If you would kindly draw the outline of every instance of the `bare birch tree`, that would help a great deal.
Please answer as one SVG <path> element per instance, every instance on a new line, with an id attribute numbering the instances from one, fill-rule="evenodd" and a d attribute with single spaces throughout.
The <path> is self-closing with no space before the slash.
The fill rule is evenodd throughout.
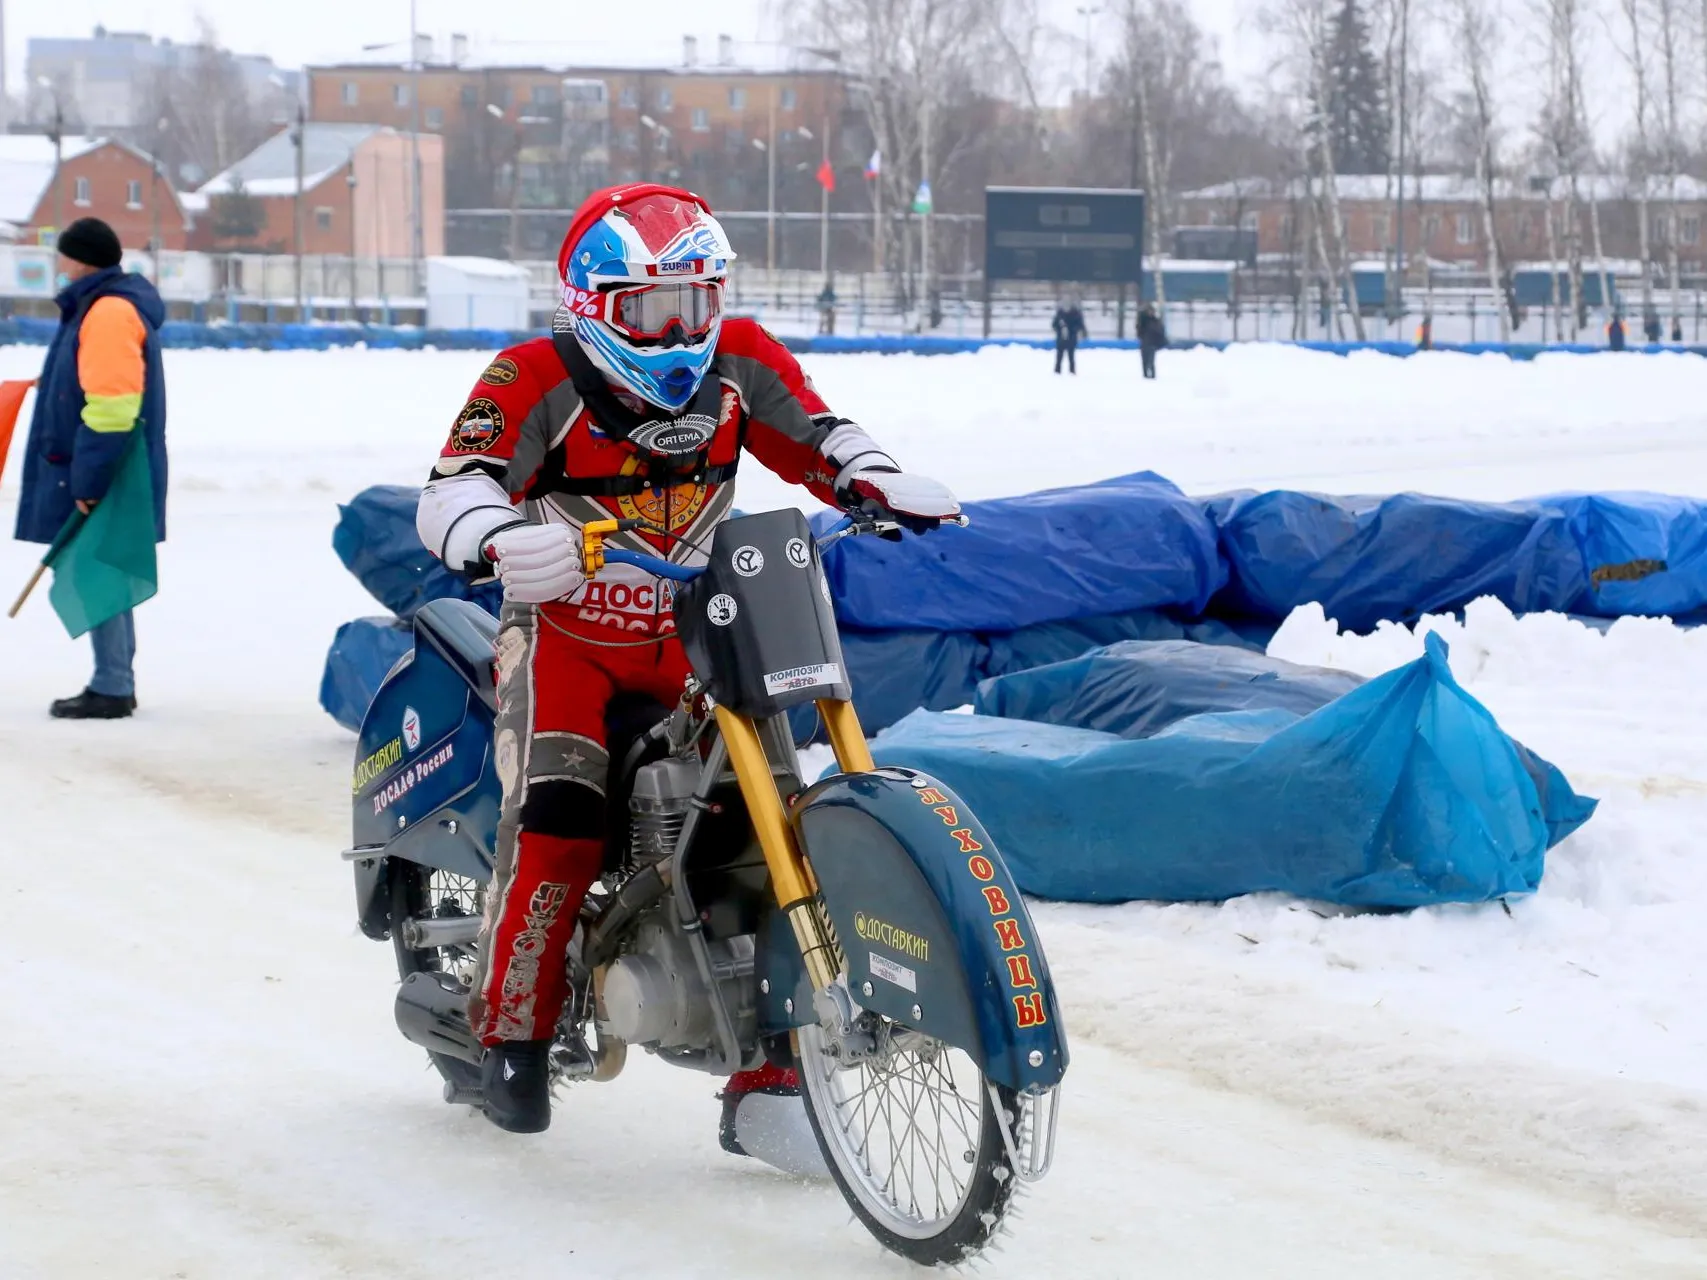
<path id="1" fill-rule="evenodd" d="M 1583 104 L 1583 45 L 1586 0 L 1540 0 L 1540 12 L 1548 51 L 1546 94 L 1542 109 L 1539 130 L 1544 151 L 1558 180 L 1549 186 L 1549 233 L 1553 237 L 1555 328 L 1558 333 L 1557 254 L 1563 247 L 1568 275 L 1570 316 L 1573 334 L 1580 331 L 1583 315 L 1581 210 L 1583 167 L 1591 152 Z M 1562 195 L 1565 208 L 1558 208 Z"/>
<path id="2" fill-rule="evenodd" d="M 1660 79 L 1660 164 L 1665 184 L 1666 206 L 1666 247 L 1671 312 L 1674 322 L 1680 313 L 1681 289 L 1678 244 L 1679 225 L 1677 196 L 1683 143 L 1680 113 L 1682 91 L 1681 26 L 1683 19 L 1678 0 L 1651 0 L 1656 32 Z"/>
<path id="3" fill-rule="evenodd" d="M 1333 70 L 1330 58 L 1332 30 L 1327 0 L 1280 0 L 1265 16 L 1270 29 L 1282 39 L 1293 76 L 1307 104 L 1302 134 L 1306 179 L 1311 185 L 1317 250 L 1331 286 L 1329 294 L 1337 325 L 1341 304 L 1349 312 L 1353 333 L 1360 342 L 1366 335 L 1361 310 L 1357 302 L 1352 271 L 1345 250 L 1346 238 L 1331 137 L 1326 116 L 1328 105 L 1333 99 Z"/>
<path id="4" fill-rule="evenodd" d="M 1654 309 L 1650 231 L 1651 161 L 1653 151 L 1649 129 L 1650 95 L 1646 47 L 1643 30 L 1644 0 L 1618 0 L 1629 32 L 1629 46 L 1621 50 L 1630 68 L 1633 90 L 1634 136 L 1626 168 L 1629 185 L 1633 187 L 1638 219 L 1638 249 L 1641 266 L 1641 293 L 1642 322 L 1644 326 Z"/>
<path id="5" fill-rule="evenodd" d="M 1454 45 L 1468 83 L 1469 121 L 1489 285 L 1502 302 L 1498 309 L 1501 341 L 1509 341 L 1517 316 L 1515 298 L 1503 265 L 1498 233 L 1496 194 L 1497 177 L 1495 104 L 1492 89 L 1492 73 L 1497 27 L 1486 0 L 1453 0 Z"/>

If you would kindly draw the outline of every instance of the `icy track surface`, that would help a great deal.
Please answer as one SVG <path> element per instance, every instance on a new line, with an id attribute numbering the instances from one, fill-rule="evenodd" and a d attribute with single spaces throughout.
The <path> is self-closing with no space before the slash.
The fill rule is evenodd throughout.
<path id="1" fill-rule="evenodd" d="M 339 621 L 376 610 L 328 548 L 335 502 L 368 482 L 418 482 L 484 359 L 467 353 L 172 353 L 173 537 L 161 559 L 165 593 L 140 614 L 142 714 L 129 724 L 52 725 L 43 705 L 86 680 L 86 646 L 67 643 L 44 599 L 0 630 L 0 898 L 8 930 L 0 970 L 12 1006 L 0 1032 L 0 1277 L 120 1280 L 476 1276 L 497 1267 L 546 1277 L 901 1277 L 915 1272 L 876 1250 L 828 1186 L 773 1175 L 716 1149 L 714 1081 L 640 1060 L 616 1085 L 572 1090 L 544 1138 L 513 1139 L 438 1100 L 436 1079 L 392 1027 L 390 951 L 356 936 L 345 845 L 351 740 L 312 705 L 326 644 Z M 1335 916 L 1274 896 L 1209 907 L 1037 908 L 1074 1044 L 1059 1160 L 980 1273 L 987 1276 L 1403 1278 L 1707 1276 L 1707 1008 L 1699 924 L 1707 914 L 1707 633 L 1627 620 L 1604 634 L 1483 604 L 1442 630 L 1458 677 L 1517 735 L 1604 802 L 1597 819 L 1553 854 L 1542 890 L 1529 901 L 1393 916 Z M 1050 376 L 1044 353 L 812 360 L 808 367 L 835 408 L 865 421 L 905 462 L 982 497 L 1152 467 L 1197 493 L 1250 484 L 1509 498 L 1574 486 L 1707 493 L 1707 360 L 1550 357 L 1529 365 L 1440 354 L 1408 361 L 1249 349 L 1163 355 L 1161 382 L 1141 384 L 1134 356 L 1086 352 L 1078 380 Z M 1421 652 L 1409 632 L 1351 638 L 1304 610 L 1275 639 L 1277 655 L 1374 674 Z M 749 464 L 740 503 L 756 510 L 793 500 L 792 492 Z M 22 582 L 31 550 L 3 543 L 0 586 Z M 33 376 L 41 351 L 6 349 L 0 377 Z M 20 458 L 14 449 L 0 506 L 9 525 Z"/>

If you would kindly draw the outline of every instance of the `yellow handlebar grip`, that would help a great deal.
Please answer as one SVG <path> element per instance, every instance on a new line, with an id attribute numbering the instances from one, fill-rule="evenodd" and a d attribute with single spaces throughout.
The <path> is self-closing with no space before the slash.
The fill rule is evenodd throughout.
<path id="1" fill-rule="evenodd" d="M 585 575 L 592 577 L 605 566 L 604 540 L 608 535 L 620 531 L 621 523 L 613 518 L 586 523 L 583 527 L 583 562 Z"/>

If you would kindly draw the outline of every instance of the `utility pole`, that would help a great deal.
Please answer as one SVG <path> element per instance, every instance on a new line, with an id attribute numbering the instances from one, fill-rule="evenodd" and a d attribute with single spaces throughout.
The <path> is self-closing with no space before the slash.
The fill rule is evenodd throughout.
<path id="1" fill-rule="evenodd" d="M 423 182 L 420 152 L 420 136 L 422 125 L 420 94 L 421 59 L 419 41 L 417 0 L 410 0 L 410 47 L 412 123 L 411 146 L 413 210 L 412 235 L 412 256 L 413 290 L 417 295 L 424 290 L 423 265 L 425 255 L 424 236 Z"/>
<path id="2" fill-rule="evenodd" d="M 356 171 L 356 152 L 352 150 L 347 181 L 349 200 L 350 235 L 349 239 L 350 257 L 350 321 L 354 324 L 358 319 L 358 251 L 357 230 L 358 226 L 356 198 L 358 182 Z"/>
<path id="3" fill-rule="evenodd" d="M 295 126 L 290 136 L 295 149 L 295 193 L 293 203 L 293 228 L 296 317 L 298 323 L 304 322 L 304 231 L 302 213 L 305 177 L 305 144 L 306 112 L 300 98 L 297 105 Z"/>
<path id="4" fill-rule="evenodd" d="M 778 88 L 774 78 L 770 85 L 768 112 L 767 161 L 767 271 L 774 282 L 777 264 L 776 251 L 777 132 Z"/>

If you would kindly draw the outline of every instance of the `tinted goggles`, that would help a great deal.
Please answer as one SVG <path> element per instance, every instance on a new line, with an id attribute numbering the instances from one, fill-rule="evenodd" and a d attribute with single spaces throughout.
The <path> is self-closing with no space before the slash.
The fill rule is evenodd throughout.
<path id="1" fill-rule="evenodd" d="M 605 320 L 625 336 L 637 342 L 655 342 L 663 339 L 678 326 L 689 340 L 701 338 L 710 332 L 721 313 L 721 284 L 717 282 L 683 283 L 658 284 L 612 290 L 605 298 Z"/>

